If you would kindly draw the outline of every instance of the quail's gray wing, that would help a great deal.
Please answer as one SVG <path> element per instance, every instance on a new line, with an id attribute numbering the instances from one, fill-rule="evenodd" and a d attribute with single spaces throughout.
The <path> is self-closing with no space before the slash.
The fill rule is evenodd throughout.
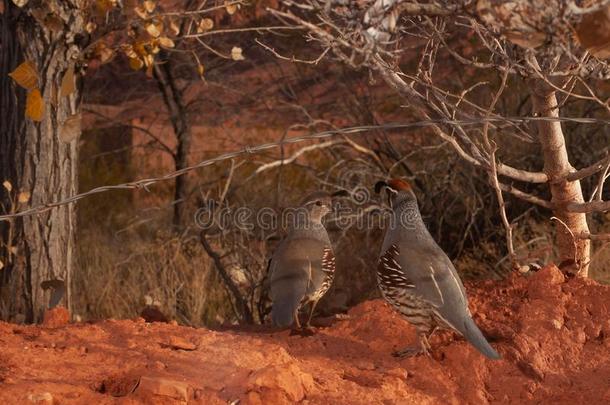
<path id="1" fill-rule="evenodd" d="M 284 240 L 271 258 L 270 295 L 273 303 L 272 318 L 278 326 L 288 326 L 292 323 L 294 314 L 305 297 L 319 288 L 323 282 L 322 261 L 325 244 L 315 239 L 305 238 Z"/>
<path id="2" fill-rule="evenodd" d="M 492 359 L 501 358 L 498 354 L 489 344 L 473 320 L 469 310 L 465 290 L 451 261 L 438 245 L 425 247 L 419 246 L 417 250 L 407 246 L 401 250 L 398 262 L 404 273 L 415 285 L 416 294 L 434 306 L 434 313 L 449 326 L 461 333 L 469 342 L 485 355 Z"/>
<path id="3" fill-rule="evenodd" d="M 463 285 L 451 261 L 438 246 L 419 246 L 415 249 L 404 245 L 401 247 L 398 262 L 403 272 L 414 284 L 418 295 L 440 310 L 455 311 L 468 311 L 467 299 Z"/>

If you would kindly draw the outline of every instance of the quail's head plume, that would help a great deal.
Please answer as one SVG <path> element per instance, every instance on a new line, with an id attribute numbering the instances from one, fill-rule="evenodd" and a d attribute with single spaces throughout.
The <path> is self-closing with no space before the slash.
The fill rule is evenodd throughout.
<path id="1" fill-rule="evenodd" d="M 309 215 L 311 221 L 320 222 L 327 214 L 331 212 L 332 208 L 332 198 L 331 194 L 321 191 L 316 191 L 306 196 L 301 202 L 300 206 L 304 208 Z"/>
<path id="2" fill-rule="evenodd" d="M 308 195 L 302 200 L 299 212 L 305 212 L 304 216 L 298 215 L 297 221 L 291 228 L 288 234 L 275 251 L 269 263 L 270 294 L 272 302 L 272 320 L 277 327 L 288 327 L 294 325 L 301 330 L 298 314 L 300 308 L 310 304 L 309 314 L 306 326 L 308 327 L 318 301 L 329 289 L 334 279 L 335 259 L 331 244 L 326 230 L 322 224 L 322 218 L 332 210 L 332 198 L 339 193 L 331 194 L 322 191 L 318 191 Z"/>
<path id="3" fill-rule="evenodd" d="M 396 356 L 408 356 L 422 353 L 427 354 L 430 349 L 428 339 L 438 327 L 456 331 L 484 355 L 492 359 L 501 358 L 489 344 L 473 320 L 469 311 L 465 289 L 451 261 L 430 235 L 420 214 L 415 195 L 410 184 L 403 179 L 393 179 L 387 182 L 378 182 L 375 186 L 376 193 L 385 190 L 392 209 L 393 220 L 391 225 L 386 231 L 377 268 L 377 281 L 382 294 L 389 304 L 411 323 L 417 330 L 420 345 L 395 352 Z"/>

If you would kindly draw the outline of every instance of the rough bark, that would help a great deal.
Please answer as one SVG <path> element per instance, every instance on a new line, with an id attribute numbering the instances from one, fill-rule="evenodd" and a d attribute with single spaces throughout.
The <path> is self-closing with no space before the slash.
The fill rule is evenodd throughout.
<path id="1" fill-rule="evenodd" d="M 168 110 L 176 138 L 176 150 L 173 155 L 176 171 L 188 166 L 188 155 L 190 150 L 191 138 L 191 130 L 186 109 L 183 100 L 181 92 L 177 87 L 171 71 L 171 62 L 165 59 L 164 63 L 155 65 L 154 74 L 165 103 Z M 183 226 L 186 219 L 186 202 L 188 190 L 187 179 L 186 174 L 175 178 L 174 201 L 173 224 L 176 230 Z"/>
<path id="2" fill-rule="evenodd" d="M 556 241 L 560 262 L 565 264 L 565 269 L 584 277 L 587 277 L 590 258 L 590 241 L 586 239 L 579 239 L 574 235 L 589 234 L 586 214 L 567 211 L 566 206 L 571 203 L 580 203 L 584 202 L 580 181 L 554 180 L 563 179 L 570 173 L 574 171 L 574 167 L 570 164 L 561 123 L 557 121 L 537 121 L 538 135 L 544 159 L 544 171 L 547 175 L 553 203 L 558 207 L 553 210 L 555 217 L 559 219 L 556 229 Z M 549 117 L 559 117 L 559 110 L 555 92 L 550 90 L 546 85 L 537 81 L 531 81 L 533 111 L 534 115 Z"/>
<path id="3" fill-rule="evenodd" d="M 80 129 L 71 132 L 70 141 L 62 132 L 62 123 L 74 113 L 79 100 L 79 88 L 68 97 L 58 96 L 64 74 L 78 53 L 74 33 L 83 28 L 78 2 L 63 2 L 58 12 L 61 20 L 70 22 L 64 32 L 52 32 L 41 26 L 23 9 L 19 9 L 5 1 L 5 12 L 2 16 L 2 56 L 0 76 L 1 89 L 0 150 L 0 179 L 12 182 L 14 192 L 28 192 L 31 198 L 17 207 L 21 210 L 30 205 L 40 205 L 74 195 L 77 191 L 78 140 Z M 38 322 L 51 301 L 61 297 L 60 304 L 70 308 L 70 282 L 76 259 L 75 238 L 76 218 L 74 205 L 67 205 L 38 216 L 30 216 L 0 224 L 2 231 L 1 247 L 8 260 L 0 281 L 1 288 L 2 316 L 15 321 Z M 39 87 L 44 99 L 45 110 L 41 123 L 24 118 L 25 92 L 9 79 L 7 74 L 26 59 L 36 66 L 39 76 Z M 1 198 L 5 210 L 10 210 L 12 196 L 4 191 Z M 11 246 L 14 253 L 5 254 Z M 65 288 L 65 295 L 56 293 Z"/>

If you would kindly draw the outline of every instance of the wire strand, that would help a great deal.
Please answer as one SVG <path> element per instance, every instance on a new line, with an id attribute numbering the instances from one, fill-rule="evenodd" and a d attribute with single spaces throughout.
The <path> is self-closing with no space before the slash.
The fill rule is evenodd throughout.
<path id="1" fill-rule="evenodd" d="M 286 138 L 279 141 L 261 144 L 254 146 L 246 146 L 240 150 L 224 153 L 213 158 L 204 160 L 194 165 L 171 172 L 159 177 L 146 178 L 130 182 L 113 185 L 101 186 L 79 194 L 74 195 L 64 199 L 40 205 L 10 214 L 0 215 L 0 221 L 6 221 L 16 218 L 40 214 L 61 206 L 73 203 L 89 196 L 115 190 L 136 189 L 146 189 L 153 184 L 173 179 L 189 172 L 244 155 L 251 155 L 288 144 L 294 144 L 306 141 L 318 140 L 341 135 L 349 135 L 367 132 L 373 130 L 386 129 L 384 130 L 415 128 L 436 125 L 453 125 L 464 126 L 503 122 L 524 123 L 539 121 L 569 122 L 585 124 L 593 124 L 610 125 L 609 119 L 588 118 L 556 117 L 492 117 L 488 118 L 457 120 L 441 119 L 425 120 L 407 123 L 400 122 L 377 125 L 371 125 L 357 126 L 319 132 L 301 136 Z"/>

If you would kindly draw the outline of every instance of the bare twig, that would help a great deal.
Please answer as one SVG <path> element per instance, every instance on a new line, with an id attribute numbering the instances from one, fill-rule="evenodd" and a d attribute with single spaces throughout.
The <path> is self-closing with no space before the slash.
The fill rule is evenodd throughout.
<path id="1" fill-rule="evenodd" d="M 231 278 L 223 264 L 221 257 L 210 245 L 206 237 L 205 232 L 201 232 L 200 239 L 202 245 L 207 253 L 213 261 L 216 268 L 219 274 L 232 295 L 238 307 L 239 313 L 238 315 L 242 321 L 248 324 L 253 324 L 253 319 L 252 314 L 248 306 L 241 293 Z"/>

